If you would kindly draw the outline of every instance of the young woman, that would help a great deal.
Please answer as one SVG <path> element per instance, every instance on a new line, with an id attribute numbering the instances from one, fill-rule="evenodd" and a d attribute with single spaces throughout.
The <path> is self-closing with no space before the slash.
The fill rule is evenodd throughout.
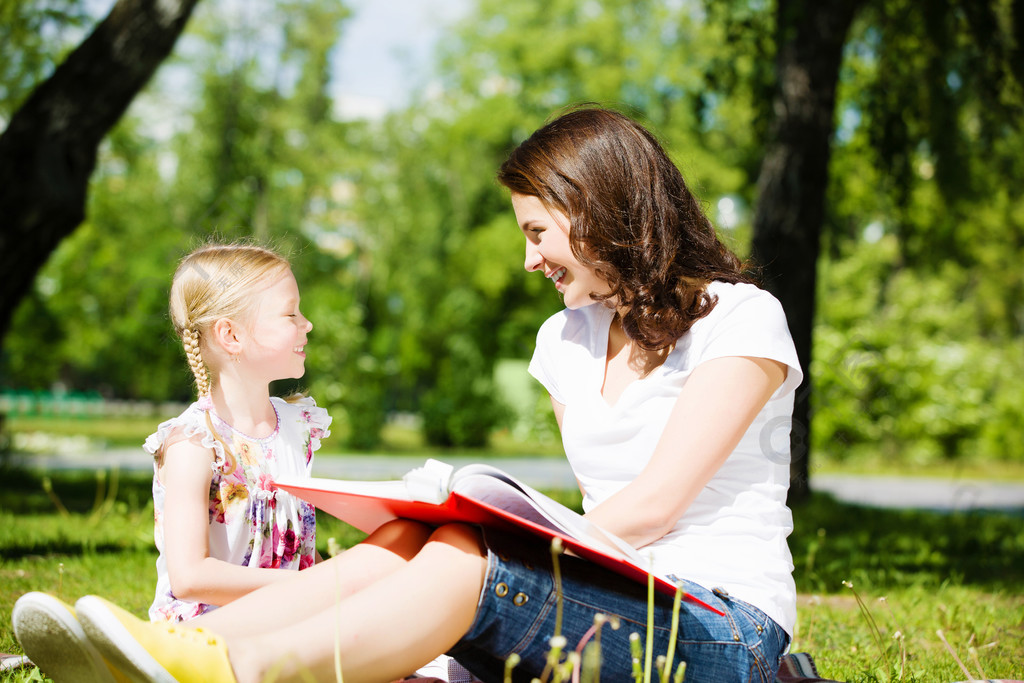
<path id="1" fill-rule="evenodd" d="M 507 187 L 526 246 L 525 269 L 542 273 L 563 296 L 566 308 L 541 326 L 530 371 L 549 391 L 567 455 L 582 488 L 587 518 L 650 555 L 655 572 L 679 581 L 686 591 L 724 612 L 721 616 L 684 601 L 674 651 L 687 664 L 686 681 L 772 681 L 795 621 L 795 593 L 786 538 L 793 524 L 785 502 L 788 480 L 788 422 L 801 373 L 780 304 L 746 279 L 736 258 L 720 242 L 679 173 L 655 138 L 635 121 L 607 109 L 575 109 L 547 124 L 514 150 L 497 177 Z M 458 524 L 432 529 L 401 520 L 377 531 L 366 544 L 393 553 L 396 569 L 385 575 L 366 575 L 361 546 L 195 620 L 196 629 L 162 629 L 142 622 L 97 597 L 84 597 L 76 606 L 91 642 L 133 680 L 259 680 L 272 669 L 280 680 L 299 680 L 306 671 L 324 679 L 334 675 L 336 651 L 346 682 L 394 680 L 446 651 L 483 680 L 500 680 L 507 656 L 519 654 L 515 680 L 528 680 L 543 671 L 554 627 L 556 597 L 547 547 Z M 560 562 L 564 603 L 562 630 L 571 649 L 584 637 L 596 614 L 617 614 L 622 627 L 602 632 L 602 681 L 631 680 L 630 632 L 644 633 L 648 615 L 646 589 L 572 556 Z M 666 652 L 671 631 L 671 600 L 659 598 L 655 608 L 654 651 Z"/>

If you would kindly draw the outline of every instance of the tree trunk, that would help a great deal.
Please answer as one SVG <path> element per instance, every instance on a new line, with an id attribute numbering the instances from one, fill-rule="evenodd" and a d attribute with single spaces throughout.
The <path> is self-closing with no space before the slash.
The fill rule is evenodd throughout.
<path id="1" fill-rule="evenodd" d="M 37 88 L 15 114 L 0 139 L 0 274 L 0 341 L 7 332 L 15 308 L 34 281 L 36 274 L 62 239 L 72 233 L 84 218 L 88 182 L 96 163 L 98 146 L 172 49 L 198 0 L 119 0 L 92 34 Z"/>
<path id="2" fill-rule="evenodd" d="M 865 0 L 778 0 L 776 34 L 776 66 L 777 80 L 772 127 L 758 182 L 759 197 L 755 216 L 752 258 L 761 269 L 765 287 L 779 299 L 785 310 L 805 377 L 797 392 L 791 434 L 790 501 L 799 501 L 809 494 L 808 461 L 810 418 L 810 366 L 815 305 L 816 271 L 827 186 L 831 139 L 834 128 L 835 98 L 843 47 L 854 15 Z"/>

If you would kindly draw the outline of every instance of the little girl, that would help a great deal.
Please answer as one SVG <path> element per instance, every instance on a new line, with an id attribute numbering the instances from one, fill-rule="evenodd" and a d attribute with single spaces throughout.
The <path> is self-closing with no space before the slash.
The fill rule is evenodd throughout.
<path id="1" fill-rule="evenodd" d="M 316 563 L 314 507 L 274 488 L 274 480 L 281 475 L 310 474 L 313 453 L 328 434 L 331 417 L 309 397 L 290 402 L 269 395 L 270 381 L 303 376 L 305 347 L 312 324 L 300 313 L 298 286 L 287 261 L 276 253 L 254 245 L 207 245 L 184 257 L 174 276 L 170 296 L 170 314 L 198 388 L 198 399 L 179 416 L 165 422 L 145 441 L 145 449 L 155 456 L 153 487 L 158 578 L 155 598 L 149 611 L 151 620 L 184 621 L 291 574 L 276 569 L 304 569 Z"/>

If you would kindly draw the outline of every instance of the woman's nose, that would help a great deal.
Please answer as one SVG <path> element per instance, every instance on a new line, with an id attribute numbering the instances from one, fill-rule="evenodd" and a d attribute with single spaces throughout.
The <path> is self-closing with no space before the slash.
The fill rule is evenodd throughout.
<path id="1" fill-rule="evenodd" d="M 537 270 L 543 266 L 543 257 L 535 244 L 527 240 L 526 244 L 524 268 L 529 272 L 532 272 Z"/>

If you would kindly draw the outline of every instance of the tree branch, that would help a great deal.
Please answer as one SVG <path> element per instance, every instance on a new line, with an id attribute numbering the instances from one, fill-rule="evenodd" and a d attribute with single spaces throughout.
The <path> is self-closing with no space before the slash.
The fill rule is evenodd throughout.
<path id="1" fill-rule="evenodd" d="M 0 271 L 5 274 L 0 283 L 0 339 L 7 332 L 14 309 L 51 253 L 84 220 L 88 181 L 95 167 L 98 146 L 170 52 L 199 0 L 119 0 L 90 36 L 30 96 L 13 117 L 0 139 Z"/>

